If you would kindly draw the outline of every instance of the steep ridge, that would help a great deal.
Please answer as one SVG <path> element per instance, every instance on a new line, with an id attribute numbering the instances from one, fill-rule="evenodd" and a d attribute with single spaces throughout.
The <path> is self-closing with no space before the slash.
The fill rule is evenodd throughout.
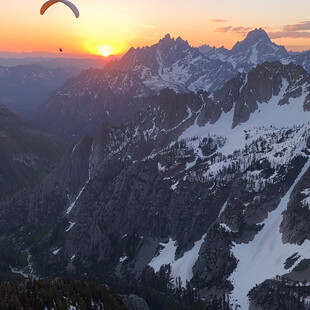
<path id="1" fill-rule="evenodd" d="M 13 199 L 2 206 L 1 234 L 7 236 L 14 228 L 22 226 L 24 230 L 5 240 L 18 243 L 23 251 L 28 249 L 34 263 L 34 269 L 40 275 L 77 274 L 124 283 L 131 279 L 138 281 L 152 275 L 151 266 L 160 276 L 163 265 L 170 265 L 171 282 L 184 287 L 190 282 L 206 300 L 212 300 L 232 292 L 231 304 L 240 304 L 246 309 L 248 291 L 253 287 L 244 287 L 237 275 L 245 263 L 242 253 L 250 253 L 256 244 L 266 270 L 261 278 L 253 278 L 253 285 L 275 275 L 270 269 L 290 272 L 301 260 L 308 257 L 308 233 L 301 231 L 291 235 L 295 213 L 290 208 L 307 208 L 308 200 L 307 182 L 309 161 L 309 77 L 306 71 L 292 63 L 285 65 L 278 62 L 260 64 L 248 73 L 240 74 L 213 93 L 202 91 L 181 94 L 165 88 L 158 96 L 145 98 L 145 110 L 137 112 L 128 122 L 117 127 L 104 122 L 94 138 L 86 137 L 69 149 L 59 166 L 34 188 L 16 194 Z M 268 244 L 258 242 L 276 214 L 277 226 L 271 226 L 277 234 L 277 249 L 283 254 L 277 262 L 272 262 L 263 255 Z M 282 264 L 295 252 L 301 257 L 285 270 Z M 18 262 L 14 268 L 25 268 L 28 262 Z M 294 244 L 284 245 L 281 238 Z M 38 240 L 32 247 L 30 240 Z M 306 210 L 299 214 L 307 215 Z"/>
<path id="2" fill-rule="evenodd" d="M 52 169 L 54 165 L 61 157 L 65 149 L 66 145 L 62 140 L 52 135 L 44 133 L 29 126 L 16 115 L 0 103 L 0 195 L 2 200 L 7 195 L 13 194 L 17 190 L 32 183 L 46 172 Z"/>

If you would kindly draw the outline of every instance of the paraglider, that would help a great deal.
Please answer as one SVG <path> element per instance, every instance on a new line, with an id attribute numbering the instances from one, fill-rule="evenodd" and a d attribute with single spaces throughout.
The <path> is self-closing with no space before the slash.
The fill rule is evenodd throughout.
<path id="1" fill-rule="evenodd" d="M 63 48 L 61 47 L 59 47 L 59 52 L 63 53 L 61 52 L 63 52 Z"/>
<path id="2" fill-rule="evenodd" d="M 40 12 L 41 15 L 43 15 L 48 8 L 58 2 L 60 2 L 64 4 L 70 8 L 74 14 L 77 19 L 79 16 L 79 12 L 76 6 L 71 2 L 67 0 L 50 0 L 46 2 L 42 5 Z"/>

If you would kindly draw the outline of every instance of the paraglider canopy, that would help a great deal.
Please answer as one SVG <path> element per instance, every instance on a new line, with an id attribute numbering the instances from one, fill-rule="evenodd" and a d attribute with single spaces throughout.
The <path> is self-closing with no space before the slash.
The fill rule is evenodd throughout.
<path id="1" fill-rule="evenodd" d="M 64 4 L 70 8 L 76 17 L 77 19 L 79 16 L 79 12 L 77 8 L 74 4 L 67 0 L 50 0 L 46 2 L 42 5 L 40 12 L 41 15 L 43 15 L 48 8 L 58 2 L 60 2 Z"/>

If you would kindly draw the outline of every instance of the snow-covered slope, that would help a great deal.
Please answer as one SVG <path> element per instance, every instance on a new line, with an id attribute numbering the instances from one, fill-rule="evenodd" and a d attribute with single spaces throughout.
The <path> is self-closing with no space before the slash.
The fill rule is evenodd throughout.
<path id="1" fill-rule="evenodd" d="M 295 244 L 283 243 L 280 231 L 280 225 L 283 219 L 282 214 L 285 210 L 288 204 L 292 191 L 301 178 L 310 167 L 310 161 L 309 159 L 290 188 L 280 202 L 276 210 L 269 213 L 267 218 L 260 224 L 264 225 L 262 230 L 253 238 L 255 239 L 247 244 L 235 244 L 232 249 L 233 254 L 238 260 L 238 265 L 236 269 L 233 273 L 230 278 L 234 286 L 231 296 L 232 303 L 241 305 L 240 310 L 248 310 L 248 301 L 247 294 L 254 286 L 263 282 L 264 280 L 273 278 L 278 275 L 282 276 L 292 270 L 295 265 L 289 268 L 285 268 L 285 263 L 289 257 L 297 256 L 296 265 L 303 259 L 310 257 L 310 241 L 308 240 L 302 244 L 302 246 Z"/>
<path id="2" fill-rule="evenodd" d="M 205 56 L 196 48 L 191 47 L 188 42 L 183 40 L 179 37 L 175 39 L 168 34 L 156 44 L 149 47 L 138 48 L 138 49 L 131 48 L 114 67 L 117 70 L 136 73 L 144 84 L 155 93 L 162 89 L 167 87 L 179 91 L 183 91 L 187 90 L 196 91 L 200 89 L 211 91 L 220 87 L 227 81 L 235 76 L 236 72 L 229 63 L 225 63 L 219 59 L 211 59 Z"/>

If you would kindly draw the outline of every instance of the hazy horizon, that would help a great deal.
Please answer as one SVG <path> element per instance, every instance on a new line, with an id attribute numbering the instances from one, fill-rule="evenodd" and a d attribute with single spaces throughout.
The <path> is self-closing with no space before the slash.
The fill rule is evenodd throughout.
<path id="1" fill-rule="evenodd" d="M 62 58 L 85 59 L 89 59 L 108 60 L 115 57 L 122 57 L 132 46 L 131 46 L 122 53 L 118 54 L 112 54 L 108 56 L 99 55 L 88 53 L 83 54 L 81 53 L 67 53 L 65 50 L 63 53 L 59 53 L 59 51 L 55 52 L 41 51 L 31 51 L 27 52 L 25 51 L 17 52 L 4 50 L 0 50 L 0 58 L 9 58 L 7 59 L 14 58 L 18 59 L 27 58 Z M 290 52 L 300 52 L 309 51 L 310 47 L 303 49 L 298 49 L 298 46 L 283 46 Z M 140 46 L 136 46 L 135 48 L 139 47 L 150 46 L 157 43 L 161 38 L 170 33 L 168 33 L 163 36 L 159 38 L 155 38 L 154 41 L 147 45 Z M 237 42 L 241 41 L 246 38 L 247 33 L 255 29 L 255 28 L 250 30 L 239 40 L 235 42 L 232 47 L 228 47 L 221 45 L 226 48 L 231 49 Z M 199 45 L 194 46 L 189 42 L 190 45 L 196 47 L 204 45 L 208 45 L 212 47 L 217 47 L 211 42 L 206 42 Z M 188 39 L 180 36 L 184 40 L 189 41 Z M 179 36 L 174 36 L 170 36 L 175 39 Z M 275 40 L 270 39 L 273 43 Z M 268 32 L 264 29 L 268 35 Z"/>

